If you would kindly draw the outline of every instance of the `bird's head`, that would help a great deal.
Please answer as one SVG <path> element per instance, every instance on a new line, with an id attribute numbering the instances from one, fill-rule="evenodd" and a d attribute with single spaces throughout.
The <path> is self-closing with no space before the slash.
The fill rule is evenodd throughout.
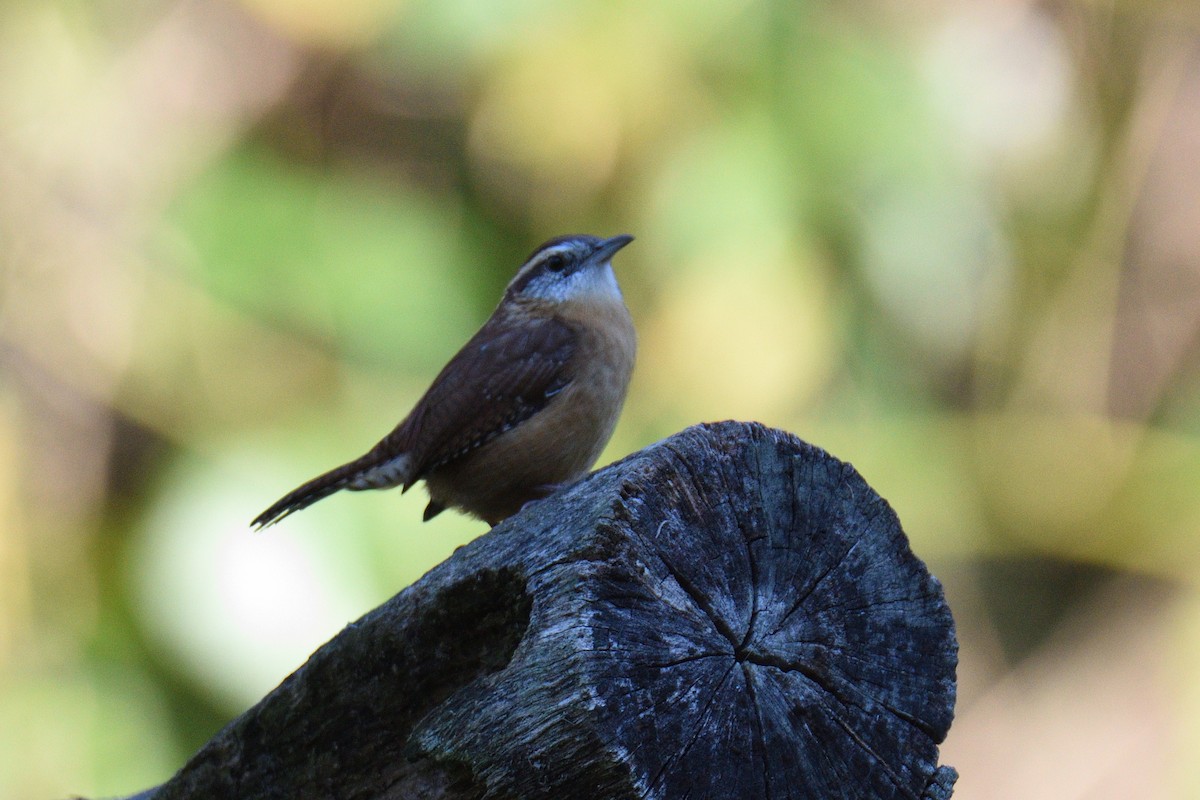
<path id="1" fill-rule="evenodd" d="M 539 246 L 528 258 L 508 285 L 505 297 L 510 300 L 521 300 L 554 304 L 591 298 L 621 301 L 621 293 L 611 266 L 611 259 L 615 253 L 633 240 L 631 235 L 620 235 L 605 239 L 591 235 L 573 234 L 552 239 Z"/>

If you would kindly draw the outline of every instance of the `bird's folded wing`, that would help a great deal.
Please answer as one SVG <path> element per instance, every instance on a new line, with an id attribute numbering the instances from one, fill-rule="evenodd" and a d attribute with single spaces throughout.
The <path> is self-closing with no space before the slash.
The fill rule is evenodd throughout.
<path id="1" fill-rule="evenodd" d="M 533 416 L 572 380 L 571 364 L 579 336 L 566 322 L 552 317 L 543 319 L 522 319 L 519 324 L 493 317 L 445 366 L 412 413 L 375 448 L 389 453 L 406 452 L 414 461 L 405 489 L 436 468 L 453 461 Z"/>

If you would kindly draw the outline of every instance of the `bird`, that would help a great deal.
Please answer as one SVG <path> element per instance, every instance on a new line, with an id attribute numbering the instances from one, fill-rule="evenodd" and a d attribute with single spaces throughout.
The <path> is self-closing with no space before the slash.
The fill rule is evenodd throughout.
<path id="1" fill-rule="evenodd" d="M 626 234 L 605 238 L 575 233 L 550 239 L 534 250 L 512 278 L 494 312 L 439 373 L 408 415 L 388 434 L 363 455 L 302 484 L 262 512 L 250 525 L 260 530 L 336 492 L 401 487 L 403 493 L 423 479 L 430 499 L 422 518 L 424 522 L 452 507 L 494 526 L 527 505 L 577 480 L 590 469 L 611 437 L 628 391 L 636 354 L 636 332 L 614 272 L 611 258 L 634 239 Z"/>

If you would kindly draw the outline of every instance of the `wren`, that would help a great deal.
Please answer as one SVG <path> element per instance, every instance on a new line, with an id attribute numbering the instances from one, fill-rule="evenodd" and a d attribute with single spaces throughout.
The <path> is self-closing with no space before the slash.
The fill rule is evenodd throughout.
<path id="1" fill-rule="evenodd" d="M 635 359 L 636 334 L 611 265 L 612 256 L 634 239 L 626 234 L 605 239 L 585 234 L 553 238 L 536 249 L 514 275 L 493 314 L 441 371 L 407 417 L 364 455 L 302 484 L 258 516 L 251 525 L 263 528 L 336 492 L 401 487 L 404 492 L 423 479 L 430 497 L 423 518 L 429 520 L 447 508 L 455 508 L 495 525 L 527 505 L 578 479 L 591 467 L 610 438 L 625 399 Z"/>

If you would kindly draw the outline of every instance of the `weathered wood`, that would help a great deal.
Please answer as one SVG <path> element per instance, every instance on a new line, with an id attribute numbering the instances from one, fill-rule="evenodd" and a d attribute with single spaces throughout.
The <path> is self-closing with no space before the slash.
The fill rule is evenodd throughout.
<path id="1" fill-rule="evenodd" d="M 413 585 L 339 634 L 267 697 L 220 732 L 171 780 L 149 798 L 572 798 L 949 798 L 956 773 L 937 764 L 938 748 L 952 720 L 957 648 L 951 616 L 938 583 L 912 553 L 895 515 L 850 466 L 787 434 L 750 423 L 699 425 L 634 455 L 517 515 L 465 547 Z"/>

